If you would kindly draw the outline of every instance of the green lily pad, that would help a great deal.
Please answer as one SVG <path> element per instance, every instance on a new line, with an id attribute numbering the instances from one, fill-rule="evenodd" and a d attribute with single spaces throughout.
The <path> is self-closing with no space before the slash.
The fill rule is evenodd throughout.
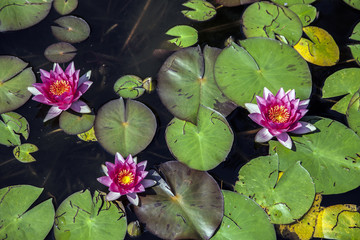
<path id="1" fill-rule="evenodd" d="M 309 98 L 312 88 L 311 77 L 308 65 L 296 51 L 288 45 L 275 40 L 263 38 L 254 38 L 241 41 L 241 47 L 233 43 L 222 51 L 219 55 L 216 61 L 214 70 L 216 82 L 223 93 L 231 100 L 243 107 L 245 103 L 256 102 L 255 95 L 262 95 L 265 86 L 272 92 L 276 92 L 282 87 L 286 91 L 290 89 L 295 89 L 297 97 L 301 99 L 305 99 Z"/>
<path id="2" fill-rule="evenodd" d="M 20 136 L 22 135 L 25 139 L 27 139 L 29 135 L 29 125 L 26 119 L 22 116 L 21 115 L 14 112 L 9 112 L 7 113 L 1 114 L 3 121 L 0 120 L 0 144 L 2 144 L 6 146 L 17 146 L 21 144 Z"/>
<path id="3" fill-rule="evenodd" d="M 247 4 L 259 1 L 261 0 L 216 0 L 216 3 L 227 7 L 231 7 Z"/>
<path id="4" fill-rule="evenodd" d="M 40 240 L 45 238 L 53 226 L 55 211 L 52 203 L 52 199 L 49 199 L 29 209 L 40 195 L 43 189 L 28 185 L 15 185 L 0 189 L 0 221 L 1 225 L 0 232 L 0 239 L 29 239 Z"/>
<path id="5" fill-rule="evenodd" d="M 323 93 L 322 97 L 325 98 L 337 97 L 339 96 L 346 95 L 341 99 L 334 105 L 333 105 L 331 109 L 343 114 L 346 114 L 347 109 L 350 101 L 353 95 L 359 90 L 360 86 L 360 68 L 345 68 L 347 69 L 342 69 L 334 73 L 327 78 L 322 89 L 322 93 Z"/>
<path id="6" fill-rule="evenodd" d="M 30 87 L 36 80 L 35 76 L 33 72 L 30 67 L 25 69 L 28 64 L 16 57 L 10 56 L 0 56 L 0 113 L 8 112 L 16 109 L 21 106 L 30 98 L 32 94 L 27 90 L 27 87 Z"/>
<path id="7" fill-rule="evenodd" d="M 91 129 L 94 124 L 95 119 L 95 115 L 91 114 L 75 114 L 65 111 L 63 112 L 62 112 L 60 116 L 59 121 L 60 128 L 64 130 L 64 132 L 71 135 L 75 135 L 81 133 L 83 133 Z"/>
<path id="8" fill-rule="evenodd" d="M 352 55 L 358 65 L 360 65 L 360 44 L 353 44 L 351 45 L 347 45 L 350 49 Z"/>
<path id="9" fill-rule="evenodd" d="M 293 46 L 299 41 L 302 35 L 302 25 L 300 20 L 296 14 L 290 10 L 284 7 L 273 4 L 269 2 L 258 2 L 254 3 L 247 8 L 243 14 L 242 19 L 243 31 L 247 38 L 256 37 L 265 37 L 274 39 L 278 37 L 281 39 L 285 38 L 287 43 Z"/>
<path id="10" fill-rule="evenodd" d="M 279 5 L 287 6 L 291 6 L 297 4 L 309 4 L 314 2 L 317 0 L 270 0 L 273 2 Z"/>
<path id="11" fill-rule="evenodd" d="M 300 19 L 303 26 L 303 27 L 307 26 L 314 21 L 317 16 L 317 11 L 315 7 L 311 5 L 307 4 L 295 4 L 290 6 L 289 5 L 289 9 L 295 13 L 299 18 Z"/>
<path id="12" fill-rule="evenodd" d="M 182 5 L 191 9 L 193 10 L 184 10 L 180 12 L 184 14 L 184 16 L 192 20 L 201 21 L 206 21 L 212 18 L 216 15 L 216 10 L 214 6 L 210 3 L 204 0 L 190 0 L 186 2 L 182 4 Z"/>
<path id="13" fill-rule="evenodd" d="M 169 161 L 160 165 L 160 171 L 163 175 L 165 179 L 161 179 L 157 174 L 158 184 L 152 188 L 156 194 L 140 195 L 140 206 L 134 206 L 135 212 L 139 220 L 146 224 L 146 228 L 151 232 L 157 236 L 164 239 L 209 239 L 213 234 L 221 222 L 223 215 L 223 197 L 219 187 L 215 180 L 206 172 L 194 170 L 179 162 L 173 161 Z"/>
<path id="14" fill-rule="evenodd" d="M 127 225 L 125 211 L 121 202 L 109 202 L 105 200 L 105 194 L 95 191 L 94 195 L 92 198 L 89 190 L 84 190 L 71 195 L 61 203 L 56 212 L 54 228 L 54 232 L 56 240 L 87 240 L 110 239 L 124 239 L 126 232 Z"/>
<path id="15" fill-rule="evenodd" d="M 276 141 L 270 141 L 270 152 L 278 154 L 280 165 L 280 170 L 285 170 L 297 161 L 301 161 L 303 166 L 311 175 L 315 183 L 316 191 L 325 195 L 330 194 L 337 194 L 347 192 L 360 186 L 360 156 L 360 138 L 355 132 L 338 122 L 327 118 L 313 117 L 305 120 L 315 125 L 318 131 L 300 136 L 291 136 L 297 151 L 292 151 L 284 147 Z"/>
<path id="16" fill-rule="evenodd" d="M 146 106 L 140 102 L 128 99 L 125 107 L 124 99 L 120 98 L 109 102 L 104 105 L 99 109 L 95 122 L 94 128 L 96 137 L 101 145 L 109 152 L 113 154 L 119 151 L 122 155 L 126 156 L 130 154 L 135 155 L 147 147 L 154 137 L 157 125 L 155 117 L 151 110 Z"/>
<path id="17" fill-rule="evenodd" d="M 75 10 L 78 5 L 78 0 L 54 0 L 53 5 L 55 9 L 58 13 L 62 15 L 66 15 L 70 13 L 74 10 Z"/>
<path id="18" fill-rule="evenodd" d="M 179 161 L 194 169 L 206 171 L 216 167 L 219 164 L 225 159 L 231 149 L 234 138 L 231 128 L 225 118 L 217 112 L 209 108 L 200 105 L 196 126 L 193 123 L 175 118 L 168 124 L 165 135 L 166 141 L 170 151 Z"/>
<path id="19" fill-rule="evenodd" d="M 358 0 L 343 0 L 345 3 L 354 8 L 358 10 L 360 10 L 360 1 Z"/>
<path id="20" fill-rule="evenodd" d="M 189 26 L 185 25 L 179 25 L 169 29 L 166 33 L 167 35 L 177 37 L 170 40 L 168 40 L 168 42 L 174 44 L 179 47 L 184 48 L 194 45 L 198 40 L 198 34 L 197 30 Z"/>
<path id="21" fill-rule="evenodd" d="M 279 168 L 278 159 L 276 155 L 271 156 L 259 157 L 250 161 L 241 168 L 239 172 L 239 179 L 236 183 L 234 189 L 238 192 L 251 198 L 261 206 L 262 206 L 270 217 L 272 223 L 279 224 L 288 224 L 300 218 L 311 208 L 315 195 L 315 186 L 307 170 L 301 166 L 300 162 L 296 162 L 286 169 L 279 180 Z"/>
<path id="22" fill-rule="evenodd" d="M 360 41 L 360 23 L 357 23 L 353 30 L 353 31 L 350 37 L 349 37 L 350 39 Z M 359 2 L 359 7 L 360 5 L 360 0 Z"/>
<path id="23" fill-rule="evenodd" d="M 53 34 L 58 40 L 70 43 L 77 43 L 83 41 L 89 37 L 90 33 L 90 28 L 86 21 L 81 18 L 73 16 L 65 16 L 53 21 L 59 25 L 60 26 L 51 26 L 52 32 Z"/>
<path id="24" fill-rule="evenodd" d="M 184 49 L 176 52 L 167 59 L 161 68 L 158 75 L 158 93 L 163 103 L 175 117 L 196 123 L 196 119 L 198 112 L 199 106 L 202 105 L 212 108 L 220 112 L 226 116 L 237 106 L 222 94 L 216 83 L 214 78 L 213 69 L 215 61 L 220 51 L 219 49 L 206 46 L 202 54 L 200 47 Z"/>
<path id="25" fill-rule="evenodd" d="M 349 125 L 349 127 L 355 131 L 359 136 L 360 134 L 360 94 L 358 90 L 352 97 L 349 104 L 346 114 L 347 121 Z"/>
<path id="26" fill-rule="evenodd" d="M 18 146 L 13 149 L 13 153 L 16 159 L 20 161 L 20 162 L 27 163 L 36 161 L 36 159 L 32 156 L 29 154 L 38 151 L 38 147 L 37 146 L 33 144 L 26 143 Z"/>
<path id="27" fill-rule="evenodd" d="M 32 26 L 36 24 L 45 18 L 48 14 L 51 8 L 52 0 L 0 0 L 0 32 L 8 31 L 12 31 L 24 29 Z"/>
<path id="28" fill-rule="evenodd" d="M 146 90 L 142 87 L 143 83 L 142 79 L 137 76 L 133 75 L 125 75 L 120 78 L 115 82 L 114 86 L 114 90 L 120 97 L 134 99 L 141 96 L 145 91 Z"/>
<path id="29" fill-rule="evenodd" d="M 234 192 L 224 190 L 222 191 L 224 198 L 224 215 L 220 229 L 216 233 L 210 240 L 238 239 L 255 240 L 261 239 L 264 240 L 276 240 L 276 235 L 275 230 L 273 224 L 271 224 L 268 216 L 260 206 L 252 200 L 245 196 L 238 194 Z"/>
<path id="30" fill-rule="evenodd" d="M 72 45 L 68 43 L 64 42 L 60 42 L 51 45 L 46 48 L 44 52 L 44 56 L 50 61 L 56 63 L 63 63 L 71 61 L 75 56 L 76 54 L 77 49 Z"/>

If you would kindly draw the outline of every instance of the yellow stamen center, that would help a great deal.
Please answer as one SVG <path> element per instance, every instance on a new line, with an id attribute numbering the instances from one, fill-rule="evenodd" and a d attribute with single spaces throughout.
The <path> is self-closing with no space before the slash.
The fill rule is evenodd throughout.
<path id="1" fill-rule="evenodd" d="M 135 178 L 133 173 L 127 170 L 123 170 L 119 172 L 117 179 L 118 179 L 118 183 L 122 185 L 129 185 L 133 183 Z"/>
<path id="2" fill-rule="evenodd" d="M 290 113 L 288 109 L 284 106 L 281 106 L 277 105 L 272 107 L 271 107 L 268 112 L 268 116 L 271 121 L 275 123 L 284 123 L 288 121 L 290 117 Z"/>
<path id="3" fill-rule="evenodd" d="M 63 93 L 71 91 L 70 90 L 70 85 L 68 81 L 62 80 L 58 80 L 54 82 L 50 85 L 50 93 L 51 93 L 58 96 L 63 94 Z"/>

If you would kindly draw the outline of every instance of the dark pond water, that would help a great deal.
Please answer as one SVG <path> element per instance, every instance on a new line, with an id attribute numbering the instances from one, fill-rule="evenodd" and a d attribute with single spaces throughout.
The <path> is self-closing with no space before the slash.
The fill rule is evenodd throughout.
<path id="1" fill-rule="evenodd" d="M 81 17 L 87 21 L 91 27 L 91 36 L 85 41 L 75 45 L 79 52 L 74 60 L 76 67 L 81 69 L 81 74 L 91 69 L 93 85 L 83 97 L 95 112 L 105 103 L 118 97 L 113 91 L 113 84 L 122 75 L 133 74 L 144 78 L 150 76 L 156 80 L 156 75 L 167 55 L 153 55 L 154 50 L 160 48 L 163 41 L 167 39 L 164 33 L 173 26 L 180 24 L 188 24 L 199 30 L 199 44 L 222 48 L 226 39 L 231 35 L 236 39 L 243 39 L 239 20 L 246 7 L 224 8 L 219 10 L 216 18 L 204 23 L 196 23 L 188 20 L 180 13 L 182 0 L 80 0 L 78 8 L 71 14 Z M 30 164 L 23 164 L 14 159 L 11 148 L 0 146 L 0 188 L 11 185 L 28 184 L 45 188 L 39 202 L 52 197 L 55 208 L 68 196 L 77 191 L 85 189 L 107 191 L 105 187 L 96 181 L 97 177 L 102 176 L 100 165 L 106 161 L 113 161 L 113 156 L 105 151 L 98 143 L 81 142 L 77 137 L 68 135 L 60 130 L 56 119 L 43 124 L 43 118 L 49 108 L 31 100 L 15 111 L 29 120 L 31 130 L 28 142 L 37 145 L 40 150 L 33 155 L 38 161 Z M 346 123 L 345 117 L 330 110 L 332 102 L 321 100 L 321 88 L 326 77 L 339 69 L 358 66 L 354 63 L 345 62 L 352 58 L 346 44 L 350 43 L 349 37 L 355 24 L 360 20 L 360 12 L 349 7 L 340 0 L 319 0 L 313 4 L 320 13 L 318 19 L 312 24 L 325 29 L 333 36 L 340 48 L 341 56 L 340 63 L 334 67 L 329 68 L 310 65 L 314 82 L 309 114 L 327 117 Z M 248 119 L 246 110 L 238 108 L 227 118 L 235 134 L 235 143 L 226 161 L 209 173 L 227 190 L 235 183 L 239 168 L 252 158 L 267 154 L 267 146 L 254 144 L 254 131 L 258 126 Z M 47 61 L 43 55 L 45 48 L 56 41 L 51 32 L 50 26 L 59 16 L 53 9 L 47 18 L 37 25 L 23 31 L 0 33 L 0 54 L 17 56 L 30 64 L 37 76 L 40 68 L 51 69 L 53 64 Z M 161 163 L 173 159 L 165 143 L 164 134 L 167 124 L 173 117 L 162 104 L 155 91 L 137 99 L 150 107 L 157 117 L 158 127 L 154 140 L 145 150 L 137 155 L 139 160 L 148 160 L 148 167 L 155 167 Z M 325 196 L 323 202 L 324 206 L 340 203 L 352 203 L 360 205 L 359 198 L 360 190 L 356 189 L 346 194 Z M 145 233 L 141 239 L 156 239 L 152 234 Z M 142 15 L 136 30 L 131 34 L 133 27 Z M 129 220 L 134 219 L 130 208 L 128 208 Z M 146 2 L 150 2 L 149 7 L 144 11 Z M 53 239 L 51 232 L 47 239 Z"/>

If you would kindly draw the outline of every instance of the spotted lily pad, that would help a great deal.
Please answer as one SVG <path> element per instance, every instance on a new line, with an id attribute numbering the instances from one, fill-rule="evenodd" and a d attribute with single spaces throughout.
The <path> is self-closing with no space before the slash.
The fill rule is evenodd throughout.
<path id="1" fill-rule="evenodd" d="M 345 3 L 354 8 L 358 10 L 360 10 L 360 1 L 358 0 L 343 0 Z"/>
<path id="2" fill-rule="evenodd" d="M 215 180 L 206 172 L 194 170 L 179 162 L 173 161 L 169 161 L 160 165 L 160 171 L 164 177 L 164 180 L 158 175 L 153 175 L 157 177 L 158 184 L 151 189 L 155 192 L 144 196 L 139 195 L 141 204 L 134 207 L 135 212 L 139 220 L 146 224 L 146 228 L 151 232 L 161 238 L 166 239 L 209 239 L 213 234 L 221 222 L 223 215 L 223 198 L 219 187 Z"/>
<path id="3" fill-rule="evenodd" d="M 256 102 L 255 95 L 261 95 L 265 86 L 271 91 L 276 93 L 281 87 L 286 91 L 290 89 L 295 89 L 297 96 L 301 99 L 305 99 L 309 98 L 312 88 L 311 77 L 309 69 L 307 64 L 295 50 L 288 45 L 275 40 L 263 38 L 253 38 L 240 41 L 241 46 L 233 43 L 222 51 L 219 55 L 216 61 L 214 70 L 216 82 L 223 93 L 231 100 L 243 107 L 245 103 Z"/>
<path id="4" fill-rule="evenodd" d="M 358 90 L 353 96 L 350 101 L 346 114 L 347 121 L 351 129 L 353 129 L 359 136 L 360 134 L 360 93 Z"/>
<path id="5" fill-rule="evenodd" d="M 48 14 L 51 8 L 52 0 L 0 0 L 0 32 L 8 31 L 12 31 L 24 29 L 32 26 L 36 24 L 45 18 Z"/>
<path id="6" fill-rule="evenodd" d="M 309 4 L 314 2 L 317 0 L 270 0 L 273 2 L 277 4 L 287 6 L 291 6 L 295 4 Z"/>
<path id="7" fill-rule="evenodd" d="M 77 49 L 72 45 L 68 43 L 64 42 L 60 42 L 51 45 L 46 48 L 44 52 L 44 56 L 50 61 L 56 63 L 63 63 L 71 61 L 75 56 L 76 54 Z"/>
<path id="8" fill-rule="evenodd" d="M 278 181 L 279 172 L 278 159 L 276 155 L 271 156 L 259 157 L 250 161 L 241 168 L 239 172 L 239 179 L 236 183 L 234 189 L 238 192 L 251 198 L 261 206 L 263 207 L 270 217 L 272 223 L 281 224 L 286 224 L 291 223 L 300 218 L 309 210 L 313 202 L 315 195 L 315 186 L 307 170 L 301 166 L 300 162 L 291 165 L 283 174 Z"/>
<path id="9" fill-rule="evenodd" d="M 36 159 L 29 153 L 32 153 L 38 151 L 38 147 L 37 146 L 33 144 L 25 143 L 26 144 L 22 144 L 14 148 L 13 153 L 16 159 L 20 161 L 20 162 L 27 163 L 36 161 Z"/>
<path id="10" fill-rule="evenodd" d="M 121 202 L 109 202 L 105 200 L 105 194 L 95 191 L 94 195 L 92 198 L 89 190 L 86 190 L 78 192 L 71 195 L 61 203 L 56 212 L 54 228 L 54 232 L 56 240 L 87 240 L 110 239 L 124 239 L 126 232 L 126 217 L 124 208 Z"/>
<path id="11" fill-rule="evenodd" d="M 284 7 L 268 2 L 263 1 L 263 2 L 254 3 L 247 8 L 243 14 L 242 19 L 243 31 L 247 38 L 254 37 L 266 37 L 275 39 L 276 38 L 284 39 L 286 43 L 287 43 L 293 46 L 298 42 L 301 37 L 302 33 L 302 24 L 300 20 L 296 14 L 290 10 Z"/>
<path id="12" fill-rule="evenodd" d="M 34 74 L 30 67 L 26 68 L 28 64 L 16 57 L 10 56 L 0 56 L 0 113 L 8 112 L 16 109 L 21 106 L 31 97 L 31 93 L 26 89 L 29 87 L 34 83 L 35 83 L 36 79 Z"/>
<path id="13" fill-rule="evenodd" d="M 247 197 L 237 193 L 229 191 L 224 190 L 222 191 L 224 198 L 224 215 L 221 226 L 214 236 L 210 240 L 237 239 L 257 240 L 259 239 L 266 240 L 275 240 L 276 236 L 273 224 L 271 224 L 268 216 L 260 206 L 252 200 Z"/>
<path id="14" fill-rule="evenodd" d="M 196 123 L 196 119 L 200 104 L 209 107 L 218 111 L 226 116 L 237 106 L 222 94 L 216 83 L 214 78 L 213 69 L 215 61 L 220 51 L 219 49 L 206 46 L 202 54 L 200 47 L 190 48 L 178 51 L 169 57 L 165 62 L 161 68 L 158 75 L 158 93 L 163 103 L 175 117 Z"/>
<path id="15" fill-rule="evenodd" d="M 313 124 L 318 130 L 314 132 L 300 136 L 292 136 L 296 151 L 290 150 L 284 147 L 276 141 L 270 141 L 270 152 L 278 154 L 280 165 L 280 170 L 285 170 L 297 161 L 301 161 L 303 166 L 309 172 L 315 183 L 316 191 L 325 195 L 330 194 L 335 194 L 347 192 L 360 186 L 360 155 L 360 138 L 356 133 L 339 122 L 330 119 L 317 117 L 312 117 L 305 120 Z"/>
<path id="16" fill-rule="evenodd" d="M 289 7 L 289 9 L 295 13 L 299 18 L 300 19 L 303 26 L 307 26 L 314 21 L 317 16 L 317 11 L 315 7 L 311 5 L 307 4 L 294 4 Z"/>
<path id="17" fill-rule="evenodd" d="M 197 30 L 189 26 L 185 25 L 179 25 L 170 29 L 165 33 L 170 36 L 174 36 L 175 38 L 168 40 L 168 42 L 174 44 L 179 47 L 184 48 L 194 45 L 198 40 L 198 34 Z"/>
<path id="18" fill-rule="evenodd" d="M 58 13 L 62 15 L 66 15 L 70 13 L 74 10 L 75 10 L 78 5 L 78 0 L 54 0 L 54 1 L 53 5 L 55 9 Z"/>
<path id="19" fill-rule="evenodd" d="M 165 135 L 167 144 L 172 154 L 181 162 L 194 169 L 206 171 L 214 168 L 223 161 L 224 161 L 230 150 L 233 142 L 234 137 L 231 128 L 225 118 L 217 112 L 209 108 L 202 106 L 200 106 L 196 125 L 190 122 L 174 118 L 168 125 Z"/>
<path id="20" fill-rule="evenodd" d="M 151 110 L 146 105 L 134 100 L 127 100 L 125 107 L 124 101 L 121 97 L 120 99 L 113 100 L 107 103 L 100 108 L 97 115 L 94 128 L 96 137 L 101 145 L 109 152 L 113 154 L 119 151 L 122 155 L 126 156 L 130 154 L 135 155 L 147 147 L 154 137 L 157 125 L 155 117 Z"/>
<path id="21" fill-rule="evenodd" d="M 22 116 L 21 115 L 14 112 L 9 112 L 7 113 L 1 114 L 3 121 L 0 120 L 0 144 L 2 144 L 6 146 L 17 146 L 21 144 L 20 136 L 22 136 L 26 139 L 28 138 L 29 134 L 29 125 L 26 119 Z"/>
<path id="22" fill-rule="evenodd" d="M 1 225 L 0 232 L 0 239 L 45 239 L 53 225 L 55 212 L 54 207 L 52 203 L 52 199 L 49 199 L 35 206 L 33 204 L 40 195 L 43 189 L 28 185 L 15 185 L 0 189 L 0 221 Z M 29 209 L 32 205 L 33 207 Z"/>
<path id="23" fill-rule="evenodd" d="M 259 1 L 261 0 L 216 0 L 216 3 L 220 4 L 227 7 L 231 7 L 247 4 Z"/>
<path id="24" fill-rule="evenodd" d="M 203 21 L 204 21 L 208 20 L 212 18 L 216 15 L 216 11 L 214 6 L 210 3 L 204 0 L 190 0 L 186 2 L 182 4 L 182 5 L 191 9 L 193 10 L 185 10 L 181 11 L 186 17 L 192 20 Z"/>
<path id="25" fill-rule="evenodd" d="M 55 20 L 55 23 L 59 25 L 60 26 L 53 26 L 51 27 L 53 35 L 59 40 L 62 41 L 70 43 L 77 43 L 83 41 L 89 37 L 90 33 L 90 28 L 86 21 L 78 17 L 72 16 L 65 16 Z"/>
<path id="26" fill-rule="evenodd" d="M 60 116 L 59 121 L 60 128 L 64 130 L 65 133 L 69 134 L 74 135 L 85 132 L 91 129 L 94 124 L 95 116 L 96 115 L 90 114 L 75 114 L 65 111 L 63 112 L 62 112 Z"/>
<path id="27" fill-rule="evenodd" d="M 115 82 L 114 86 L 114 90 L 120 97 L 134 99 L 141 96 L 145 91 L 146 90 L 142 87 L 143 83 L 142 79 L 137 76 L 133 75 L 126 75 L 121 77 Z"/>

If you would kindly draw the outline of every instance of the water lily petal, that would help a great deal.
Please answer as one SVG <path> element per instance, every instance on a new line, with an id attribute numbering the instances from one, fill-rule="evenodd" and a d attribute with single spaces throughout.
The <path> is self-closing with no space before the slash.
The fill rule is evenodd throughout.
<path id="1" fill-rule="evenodd" d="M 262 121 L 264 120 L 262 115 L 258 113 L 252 113 L 248 115 L 249 117 L 250 118 L 255 122 L 260 125 L 263 126 Z"/>
<path id="2" fill-rule="evenodd" d="M 80 100 L 77 101 L 72 103 L 71 107 L 70 108 L 76 112 L 83 113 L 90 113 L 91 111 L 91 110 L 86 103 Z"/>
<path id="3" fill-rule="evenodd" d="M 139 202 L 139 198 L 137 194 L 135 193 L 130 193 L 126 195 L 128 196 L 127 197 L 130 203 L 132 203 L 134 205 L 138 206 Z"/>
<path id="4" fill-rule="evenodd" d="M 101 167 L 103 171 L 106 175 L 107 176 L 109 176 L 108 172 L 108 168 L 103 164 L 102 163 Z"/>
<path id="5" fill-rule="evenodd" d="M 293 89 L 288 91 L 287 91 L 286 95 L 288 96 L 290 102 L 291 101 L 295 99 L 295 90 Z"/>
<path id="6" fill-rule="evenodd" d="M 147 179 L 143 179 L 141 182 L 141 184 L 145 187 L 143 188 L 148 188 L 154 186 L 157 182 L 155 180 Z"/>
<path id="7" fill-rule="evenodd" d="M 121 154 L 117 152 L 115 155 L 115 161 L 117 161 L 121 163 L 122 164 L 126 163 L 125 162 L 125 160 Z"/>
<path id="8" fill-rule="evenodd" d="M 259 97 L 261 96 L 256 96 L 257 103 L 258 105 L 266 106 L 267 104 L 267 103 L 266 99 Z M 258 106 L 260 107 L 262 106 Z"/>
<path id="9" fill-rule="evenodd" d="M 56 117 L 61 114 L 62 110 L 58 108 L 60 107 L 56 106 L 52 106 L 48 112 L 44 120 L 43 121 L 45 122 L 51 119 Z"/>
<path id="10" fill-rule="evenodd" d="M 91 71 L 89 71 L 83 75 L 79 78 L 78 85 L 78 86 L 82 85 L 82 84 L 90 79 L 91 75 Z"/>
<path id="11" fill-rule="evenodd" d="M 75 68 L 73 60 L 67 67 L 65 71 L 65 74 L 69 76 L 72 76 L 75 72 Z"/>
<path id="12" fill-rule="evenodd" d="M 97 181 L 98 181 L 102 184 L 108 187 L 110 186 L 112 182 L 113 182 L 111 178 L 107 176 L 103 176 L 98 178 L 97 177 Z"/>
<path id="13" fill-rule="evenodd" d="M 287 148 L 290 149 L 292 148 L 292 141 L 289 135 L 285 132 L 277 136 L 276 137 L 281 144 Z"/>
<path id="14" fill-rule="evenodd" d="M 62 68 L 60 67 L 58 63 L 56 63 L 54 67 L 54 72 L 58 74 L 59 75 L 65 74 L 64 73 L 64 72 Z"/>
<path id="15" fill-rule="evenodd" d="M 301 124 L 301 126 L 300 127 L 292 131 L 291 132 L 291 133 L 298 134 L 303 134 L 311 132 L 316 130 L 316 127 L 313 125 L 307 122 L 298 121 L 300 122 L 297 122 Z"/>
<path id="16" fill-rule="evenodd" d="M 143 161 L 137 164 L 137 169 L 140 171 L 144 171 L 146 167 L 147 163 L 146 159 L 145 161 Z"/>
<path id="17" fill-rule="evenodd" d="M 299 109 L 303 109 L 307 108 L 310 101 L 309 99 L 301 101 L 300 101 L 298 109 L 299 107 Z"/>
<path id="18" fill-rule="evenodd" d="M 79 86 L 75 94 L 74 95 L 74 101 L 80 98 L 80 96 L 84 94 L 89 88 L 92 84 L 94 82 L 90 81 L 87 81 L 85 82 Z"/>
<path id="19" fill-rule="evenodd" d="M 38 95 L 35 95 L 32 99 L 32 100 L 45 104 L 49 105 L 53 103 L 47 98 L 43 95 L 41 94 Z"/>
<path id="20" fill-rule="evenodd" d="M 249 103 L 245 103 L 245 108 L 251 113 L 260 113 L 260 110 L 257 104 Z"/>
<path id="21" fill-rule="evenodd" d="M 275 94 L 275 98 L 281 99 L 285 96 L 285 92 L 283 88 L 280 88 L 276 95 Z"/>
<path id="22" fill-rule="evenodd" d="M 273 96 L 272 92 L 268 89 L 265 87 L 264 88 L 263 93 L 263 97 L 266 101 L 267 100 L 269 96 Z"/>
<path id="23" fill-rule="evenodd" d="M 264 128 L 262 129 L 256 134 L 255 139 L 256 142 L 266 142 L 273 138 L 273 135 L 267 130 L 269 129 Z"/>
<path id="24" fill-rule="evenodd" d="M 34 95 L 37 95 L 42 94 L 37 88 L 33 87 L 28 87 L 28 89 L 27 87 L 28 91 Z"/>
<path id="25" fill-rule="evenodd" d="M 118 199 L 121 195 L 120 193 L 116 192 L 109 192 L 106 196 L 106 201 L 112 201 Z"/>

